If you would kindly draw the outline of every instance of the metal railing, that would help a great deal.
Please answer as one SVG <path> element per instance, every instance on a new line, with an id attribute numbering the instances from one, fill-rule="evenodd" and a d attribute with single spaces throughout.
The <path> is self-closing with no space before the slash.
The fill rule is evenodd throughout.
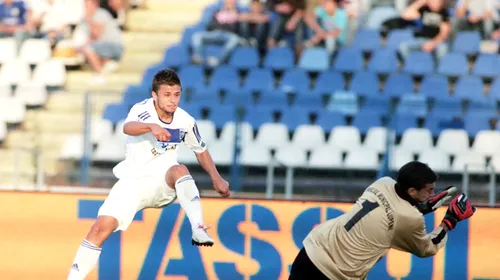
<path id="1" fill-rule="evenodd" d="M 491 164 L 485 166 L 480 164 L 465 164 L 463 173 L 462 178 L 462 192 L 469 196 L 470 180 L 470 173 L 469 169 L 473 166 L 482 167 L 484 168 L 485 173 L 489 175 L 488 192 L 488 206 L 493 207 L 496 205 L 496 171 L 495 167 Z"/>
<path id="2" fill-rule="evenodd" d="M 39 149 L 33 149 L 19 147 L 14 149 L 14 157 L 12 163 L 13 168 L 12 172 L 1 172 L 0 175 L 5 182 L 10 180 L 5 180 L 6 178 L 11 179 L 8 188 L 14 190 L 43 190 L 45 187 L 45 169 L 43 152 Z M 34 176 L 31 172 L 26 172 L 21 163 L 21 158 L 23 155 L 23 153 L 28 153 L 29 156 L 33 157 L 33 164 L 35 168 L 35 172 Z M 26 178 L 27 176 L 31 180 L 26 180 L 26 184 L 21 185 L 22 177 Z"/>

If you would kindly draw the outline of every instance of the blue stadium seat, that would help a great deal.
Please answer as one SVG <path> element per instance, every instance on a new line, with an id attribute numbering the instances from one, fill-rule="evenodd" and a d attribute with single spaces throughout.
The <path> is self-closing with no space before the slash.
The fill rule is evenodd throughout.
<path id="1" fill-rule="evenodd" d="M 273 112 L 273 108 L 272 107 L 264 106 L 248 106 L 250 107 L 246 107 L 246 113 L 245 111 L 244 121 L 248 122 L 254 129 L 258 129 L 262 124 L 266 123 L 270 123 L 274 122 Z"/>
<path id="2" fill-rule="evenodd" d="M 322 96 L 317 94 L 312 93 L 308 91 L 304 91 L 306 92 L 297 92 L 294 102 L 294 106 L 302 106 L 312 108 L 323 108 L 324 106 Z"/>
<path id="3" fill-rule="evenodd" d="M 449 53 L 441 58 L 437 71 L 440 75 L 441 74 L 448 76 L 459 76 L 468 74 L 469 70 L 467 58 L 466 58 L 465 54 L 457 53 Z"/>
<path id="4" fill-rule="evenodd" d="M 182 38 L 180 44 L 185 47 L 188 48 L 190 48 L 191 47 L 192 39 L 193 34 L 199 31 L 203 31 L 204 29 L 204 27 L 200 25 L 196 25 L 194 26 L 186 27 L 182 33 Z"/>
<path id="5" fill-rule="evenodd" d="M 250 70 L 246 78 L 242 87 L 244 90 L 251 91 L 261 92 L 270 90 L 274 88 L 274 79 L 271 70 L 267 69 L 260 68 L 256 68 Z"/>
<path id="6" fill-rule="evenodd" d="M 366 95 L 374 95 L 378 94 L 379 90 L 379 82 L 377 76 L 374 72 L 363 71 L 355 73 L 351 81 L 350 85 L 349 90 L 363 96 Z"/>
<path id="7" fill-rule="evenodd" d="M 465 76 L 460 78 L 457 82 L 455 86 L 454 92 L 454 96 L 463 100 L 474 100 L 478 98 L 481 99 L 482 96 L 484 96 L 484 86 L 481 78 L 473 76 Z"/>
<path id="8" fill-rule="evenodd" d="M 181 107 L 183 109 L 191 115 L 195 120 L 199 120 L 202 119 L 201 107 L 199 104 L 195 104 L 193 103 L 191 104 L 187 104 Z"/>
<path id="9" fill-rule="evenodd" d="M 438 137 L 442 130 L 447 129 L 464 129 L 464 123 L 462 119 L 446 113 L 441 111 L 432 111 L 427 117 L 425 122 L 425 126 L 431 133 L 434 137 Z"/>
<path id="10" fill-rule="evenodd" d="M 392 30 L 388 35 L 386 42 L 386 46 L 384 46 L 388 49 L 391 49 L 395 51 L 399 51 L 400 46 L 402 42 L 405 42 L 410 41 L 414 39 L 414 35 L 412 30 L 408 29 L 395 29 L 397 30 Z"/>
<path id="11" fill-rule="evenodd" d="M 355 48 L 362 51 L 373 51 L 380 48 L 381 46 L 381 37 L 379 31 L 375 29 L 359 29 L 355 35 L 355 36 L 352 43 L 351 44 L 352 48 Z"/>
<path id="12" fill-rule="evenodd" d="M 142 80 L 141 84 L 149 89 L 152 89 L 152 82 L 154 77 L 159 71 L 164 69 L 163 65 L 161 63 L 159 64 L 155 64 L 147 68 L 143 74 Z"/>
<path id="13" fill-rule="evenodd" d="M 357 72 L 362 70 L 364 66 L 364 62 L 361 51 L 353 48 L 342 48 L 335 59 L 334 64 L 334 69 L 343 72 Z"/>
<path id="14" fill-rule="evenodd" d="M 461 53 L 471 55 L 479 53 L 480 48 L 481 36 L 478 31 L 462 31 L 457 33 L 456 37 L 452 44 L 452 51 Z"/>
<path id="15" fill-rule="evenodd" d="M 230 105 L 218 105 L 206 106 L 205 104 L 201 106 L 204 108 L 208 108 L 209 110 L 209 115 L 208 119 L 212 121 L 215 125 L 217 129 L 222 129 L 222 128 L 226 122 L 236 121 L 235 107 Z"/>
<path id="16" fill-rule="evenodd" d="M 383 22 L 387 20 L 398 16 L 399 12 L 392 6 L 377 6 L 379 7 L 375 7 L 370 10 L 364 27 L 370 29 L 377 29 L 377 30 L 381 28 Z"/>
<path id="17" fill-rule="evenodd" d="M 330 56 L 325 48 L 317 47 L 310 48 L 306 48 L 302 53 L 299 59 L 298 66 L 303 69 L 310 72 L 315 72 L 326 71 L 329 67 L 330 60 Z"/>
<path id="18" fill-rule="evenodd" d="M 497 100 L 500 100 L 500 78 L 496 78 L 492 83 L 490 87 L 489 93 L 490 94 L 488 95 Z"/>
<path id="19" fill-rule="evenodd" d="M 365 103 L 363 107 L 361 108 L 360 112 L 364 112 L 369 113 L 367 112 L 376 113 L 382 115 L 387 115 L 390 111 L 391 106 L 391 102 L 390 99 L 385 96 L 381 95 L 376 95 L 378 96 L 367 96 L 365 99 Z"/>
<path id="20" fill-rule="evenodd" d="M 494 118 L 496 116 L 492 115 L 490 115 L 479 113 L 481 114 L 470 114 L 466 115 L 465 122 L 465 126 L 464 128 L 467 132 L 470 137 L 472 137 L 476 135 L 478 131 L 485 130 L 490 130 L 490 120 Z"/>
<path id="21" fill-rule="evenodd" d="M 314 86 L 313 92 L 317 94 L 330 94 L 338 90 L 345 90 L 345 82 L 343 77 L 340 72 L 330 71 L 320 73 L 315 83 L 315 88 Z"/>
<path id="22" fill-rule="evenodd" d="M 340 112 L 331 111 L 327 110 L 318 110 L 317 113 L 317 118 L 315 124 L 319 125 L 323 130 L 327 132 L 331 131 L 332 128 L 336 126 L 342 126 L 346 125 L 346 123 L 344 115 Z"/>
<path id="23" fill-rule="evenodd" d="M 385 74 L 395 72 L 398 70 L 398 61 L 396 51 L 388 48 L 378 49 L 373 53 L 368 66 L 368 70 L 378 73 L 382 73 Z"/>
<path id="24" fill-rule="evenodd" d="M 227 65 L 223 65 L 216 68 L 215 69 L 210 80 L 209 87 L 214 90 L 235 91 L 239 90 L 240 86 L 240 78 L 237 69 L 231 66 Z"/>
<path id="25" fill-rule="evenodd" d="M 355 93 L 347 91 L 337 91 L 332 95 L 329 106 L 327 106 L 328 110 L 339 112 L 348 115 L 355 115 L 359 110 L 358 96 Z"/>
<path id="26" fill-rule="evenodd" d="M 238 69 L 243 70 L 254 68 L 257 68 L 260 60 L 258 52 L 256 48 L 250 47 L 237 47 L 233 52 L 229 61 L 229 65 L 233 66 Z"/>
<path id="27" fill-rule="evenodd" d="M 443 76 L 439 75 L 430 75 L 424 77 L 421 83 L 419 91 L 422 94 L 432 99 L 446 98 L 450 97 L 449 90 L 449 86 L 447 78 Z"/>
<path id="28" fill-rule="evenodd" d="M 283 111 L 281 116 L 280 121 L 286 125 L 290 131 L 294 131 L 298 125 L 306 124 L 310 124 L 309 116 L 309 112 L 308 109 L 301 107 L 289 107 L 284 110 Z"/>
<path id="29" fill-rule="evenodd" d="M 404 72 L 414 75 L 425 75 L 433 73 L 435 68 L 433 59 L 431 54 L 425 52 L 419 51 L 411 52 L 408 56 L 405 62 L 403 69 Z"/>
<path id="30" fill-rule="evenodd" d="M 408 74 L 404 73 L 394 73 L 390 75 L 385 84 L 383 92 L 390 97 L 398 97 L 404 94 L 409 93 L 414 91 L 414 86 L 412 77 Z"/>
<path id="31" fill-rule="evenodd" d="M 223 100 L 223 104 L 230 105 L 243 106 L 241 105 L 247 106 L 255 104 L 253 96 L 251 92 L 243 90 L 239 90 L 237 91 L 226 92 L 226 93 Z"/>
<path id="32" fill-rule="evenodd" d="M 203 89 L 205 86 L 205 82 L 204 71 L 202 67 L 197 65 L 189 65 L 181 68 L 178 73 L 183 89 L 187 89 L 196 90 Z"/>
<path id="33" fill-rule="evenodd" d="M 295 92 L 293 93 L 304 91 L 309 91 L 310 81 L 308 75 L 303 69 L 297 68 L 293 68 L 285 71 L 279 85 L 280 90 L 287 92 Z"/>
<path id="34" fill-rule="evenodd" d="M 352 125 L 356 127 L 357 127 L 361 134 L 366 134 L 371 127 L 374 127 L 383 126 L 382 121 L 382 116 L 381 112 L 363 110 L 357 113 L 354 117 Z"/>
<path id="35" fill-rule="evenodd" d="M 103 119 L 111 121 L 112 124 L 115 125 L 120 121 L 126 119 L 126 118 L 128 114 L 129 108 L 126 104 L 120 103 L 108 103 L 105 108 L 103 114 Z"/>
<path id="36" fill-rule="evenodd" d="M 445 98 L 437 99 L 435 100 L 433 106 L 432 113 L 436 115 L 443 114 L 450 116 L 455 117 L 461 116 L 463 111 L 461 101 L 457 98 L 451 97 L 447 97 L 449 98 Z"/>
<path id="37" fill-rule="evenodd" d="M 135 104 L 144 100 L 152 97 L 151 92 L 149 89 L 140 85 L 132 85 L 128 86 L 123 95 L 122 100 L 122 104 L 126 105 L 129 109 L 130 108 Z"/>
<path id="38" fill-rule="evenodd" d="M 264 60 L 264 67 L 269 69 L 281 71 L 290 68 L 294 67 L 294 54 L 290 48 L 286 47 L 276 47 L 268 50 L 267 54 Z"/>
<path id="39" fill-rule="evenodd" d="M 197 90 L 191 96 L 190 104 L 198 104 L 204 106 L 213 106 L 221 104 L 221 100 L 219 92 L 217 90 L 210 88 L 205 88 Z"/>
<path id="40" fill-rule="evenodd" d="M 498 75 L 500 75 L 500 60 L 498 55 L 494 54 L 480 54 L 477 58 L 472 71 L 472 74 L 477 75 L 483 77 L 494 77 Z"/>
<path id="41" fill-rule="evenodd" d="M 173 46 L 168 48 L 165 52 L 163 60 L 163 65 L 169 68 L 178 68 L 184 65 L 185 65 L 189 64 L 191 59 L 188 50 L 186 46 L 182 45 L 175 45 Z"/>
<path id="42" fill-rule="evenodd" d="M 427 113 L 427 97 L 423 95 L 415 94 L 405 94 L 402 95 L 399 103 L 396 109 L 396 114 L 404 114 L 418 116 L 425 116 Z"/>
<path id="43" fill-rule="evenodd" d="M 288 94 L 283 91 L 276 89 L 272 90 L 261 92 L 258 103 L 260 105 L 268 105 L 279 104 L 286 105 L 287 103 L 287 98 Z"/>
<path id="44" fill-rule="evenodd" d="M 402 135 L 405 130 L 409 128 L 417 127 L 417 116 L 408 114 L 395 114 L 391 120 L 390 124 L 391 128 L 395 131 L 396 135 Z"/>

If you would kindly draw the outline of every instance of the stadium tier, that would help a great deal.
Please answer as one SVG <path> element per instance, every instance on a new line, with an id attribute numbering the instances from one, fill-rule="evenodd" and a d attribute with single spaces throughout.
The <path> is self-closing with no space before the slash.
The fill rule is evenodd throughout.
<path id="1" fill-rule="evenodd" d="M 18 47 L 15 38 L 0 38 L 0 141 L 11 143 L 25 136 L 23 126 L 34 127 L 31 120 L 27 124 L 22 122 L 37 108 L 64 108 L 64 114 L 49 115 L 47 119 L 68 123 L 73 104 L 78 104 L 76 124 L 71 130 L 65 125 L 53 130 L 65 133 L 53 139 L 58 143 L 55 158 L 80 162 L 83 155 L 83 93 L 126 89 L 118 95 L 100 95 L 93 111 L 91 138 L 93 146 L 93 161 L 114 163 L 124 158 L 124 137 L 121 131 L 126 114 L 134 104 L 150 97 L 152 77 L 160 70 L 168 67 L 176 69 L 181 79 L 184 91 L 180 106 L 196 118 L 202 134 L 212 149 L 217 165 L 233 165 L 233 150 L 235 123 L 240 122 L 242 144 L 239 160 L 242 165 L 266 167 L 273 159 L 285 165 L 311 169 L 378 170 L 383 166 L 388 128 L 395 132 L 391 158 L 390 169 L 395 170 L 406 161 L 417 159 L 427 162 L 441 173 L 461 174 L 465 164 L 479 164 L 470 172 L 485 173 L 484 164 L 500 164 L 500 133 L 496 125 L 500 95 L 500 58 L 498 54 L 484 52 L 480 49 L 484 39 L 478 31 L 459 31 L 448 41 L 448 52 L 441 57 L 416 50 L 403 57 L 399 45 L 416 37 L 412 28 L 385 31 L 381 24 L 399 13 L 393 6 L 376 6 L 370 10 L 347 46 L 338 46 L 334 53 L 320 46 L 306 48 L 296 57 L 290 36 L 285 38 L 286 43 L 264 51 L 250 44 L 242 43 L 233 50 L 226 60 L 215 66 L 193 63 L 192 35 L 207 28 L 212 15 L 222 4 L 218 2 L 205 8 L 199 21 L 195 25 L 181 27 L 182 36 L 175 37 L 166 31 L 169 37 L 157 35 L 158 30 L 144 23 L 145 11 L 141 9 L 129 11 L 130 22 L 124 34 L 130 54 L 121 63 L 121 72 L 112 75 L 107 84 L 95 87 L 82 85 L 91 77 L 89 72 L 66 70 L 64 66 L 75 66 L 75 61 L 64 58 L 52 58 L 52 47 L 46 39 L 27 39 Z M 221 46 L 208 44 L 204 48 L 203 57 L 210 57 L 221 53 Z M 195 157 L 182 148 L 179 159 L 186 164 L 197 164 Z M 51 94 L 56 89 L 80 93 L 76 95 Z M 150 8 L 164 8 L 160 2 L 151 1 Z M 138 39 L 151 41 L 147 46 L 136 43 Z M 140 78 L 136 73 L 141 67 L 145 68 Z M 74 15 L 80 14 L 72 4 Z M 136 67 L 133 74 L 126 69 Z M 286 156 L 291 151 L 295 157 Z"/>

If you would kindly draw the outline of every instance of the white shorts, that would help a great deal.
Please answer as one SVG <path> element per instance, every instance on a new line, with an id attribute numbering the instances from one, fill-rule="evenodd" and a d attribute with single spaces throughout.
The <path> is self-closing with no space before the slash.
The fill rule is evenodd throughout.
<path id="1" fill-rule="evenodd" d="M 164 173 L 146 177 L 138 178 L 123 178 L 118 180 L 112 188 L 108 196 L 98 211 L 98 216 L 110 216 L 118 219 L 118 228 L 114 231 L 123 231 L 127 229 L 131 223 L 136 213 L 141 210 L 147 208 L 164 208 L 176 200 L 176 191 L 172 188 L 168 186 L 165 180 L 165 171 Z M 168 166 L 167 171 L 170 167 L 178 163 Z"/>

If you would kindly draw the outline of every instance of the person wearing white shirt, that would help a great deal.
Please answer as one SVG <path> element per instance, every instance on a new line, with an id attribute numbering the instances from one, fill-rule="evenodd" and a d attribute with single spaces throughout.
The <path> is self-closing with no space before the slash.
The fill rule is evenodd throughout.
<path id="1" fill-rule="evenodd" d="M 194 152 L 200 164 L 209 175 L 217 192 L 224 198 L 230 195 L 229 184 L 219 174 L 205 143 L 201 137 L 194 118 L 178 106 L 181 94 L 181 82 L 175 71 L 169 69 L 158 72 L 153 79 L 152 97 L 132 106 L 122 131 L 127 135 L 126 148 L 126 158 L 114 168 L 113 172 L 118 179 L 98 212 L 96 221 L 79 247 L 68 277 L 69 280 L 84 279 L 97 263 L 101 250 L 102 243 L 115 231 L 124 231 L 128 228 L 137 212 L 146 208 L 163 208 L 178 199 L 192 226 L 192 244 L 199 246 L 212 246 L 215 242 L 208 234 L 203 219 L 199 191 L 186 166 L 177 162 L 177 148 L 182 143 Z"/>

